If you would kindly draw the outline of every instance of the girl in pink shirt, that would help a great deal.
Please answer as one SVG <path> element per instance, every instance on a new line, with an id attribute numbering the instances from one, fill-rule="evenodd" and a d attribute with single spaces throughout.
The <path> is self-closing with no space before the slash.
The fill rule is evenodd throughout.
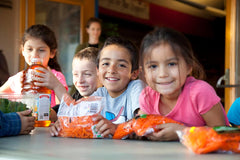
<path id="1" fill-rule="evenodd" d="M 165 116 L 177 121 L 182 122 L 185 126 L 173 123 L 164 124 L 156 126 L 160 131 L 152 133 L 146 136 L 151 140 L 158 140 L 162 141 L 171 140 L 178 140 L 176 130 L 182 129 L 187 126 L 220 126 L 229 125 L 228 119 L 220 101 L 220 99 L 216 94 L 215 89 L 206 82 L 200 79 L 204 79 L 204 72 L 202 67 L 194 56 L 190 42 L 186 39 L 184 35 L 174 30 L 167 28 L 159 28 L 145 36 L 142 42 L 140 50 L 140 62 L 142 66 L 145 79 L 148 85 L 142 92 L 140 96 L 140 114 L 156 114 Z"/>
<path id="2" fill-rule="evenodd" d="M 54 33 L 51 29 L 44 25 L 33 25 L 26 30 L 22 39 L 22 43 L 21 47 L 22 55 L 24 56 L 25 62 L 29 65 L 31 65 L 31 59 L 34 58 L 41 58 L 43 66 L 47 68 L 49 68 L 44 72 L 46 72 L 45 77 L 39 78 L 38 77 L 38 81 L 42 82 L 41 85 L 48 87 L 49 87 L 52 81 L 50 77 L 53 75 L 63 84 L 67 91 L 68 89 L 64 75 L 61 73 L 61 69 L 59 64 L 58 64 L 56 55 L 57 53 L 57 43 L 56 38 Z M 22 83 L 21 83 L 23 75 L 23 70 L 15 75 L 9 78 L 7 82 L 0 88 L 0 92 L 15 93 L 21 94 L 22 87 Z M 58 102 L 55 98 L 55 94 L 53 90 L 52 89 L 51 100 L 51 107 L 55 106 Z M 35 73 L 34 71 L 33 74 Z"/>

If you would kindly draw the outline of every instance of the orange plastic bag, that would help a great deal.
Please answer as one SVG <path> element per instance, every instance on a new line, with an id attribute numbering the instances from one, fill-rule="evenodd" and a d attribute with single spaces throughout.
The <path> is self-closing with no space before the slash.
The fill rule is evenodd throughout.
<path id="1" fill-rule="evenodd" d="M 84 138 L 102 138 L 102 136 L 95 131 L 95 127 L 98 122 L 97 121 L 93 121 L 94 116 L 100 113 L 105 103 L 105 99 L 103 97 L 99 97 L 93 96 L 94 97 L 85 98 L 75 102 L 72 98 L 68 96 L 64 96 L 60 105 L 60 107 L 58 113 L 58 120 L 62 129 L 59 132 L 59 136 L 62 137 Z"/>
<path id="2" fill-rule="evenodd" d="M 215 128 L 207 127 L 190 127 L 186 128 L 181 131 L 177 131 L 180 141 L 182 144 L 195 153 L 200 154 L 219 151 L 220 152 L 228 152 L 228 151 L 236 153 L 240 153 L 240 129 L 238 128 L 221 126 L 219 127 L 213 127 Z"/>
<path id="3" fill-rule="evenodd" d="M 175 123 L 183 125 L 182 123 L 176 121 L 171 119 L 164 116 L 158 115 L 149 115 L 143 114 L 129 121 L 118 125 L 118 126 L 113 137 L 115 139 L 123 139 L 132 133 L 136 133 L 139 136 L 144 136 L 153 132 L 157 131 L 157 129 L 155 127 L 156 125 L 168 123 Z"/>
<path id="4" fill-rule="evenodd" d="M 59 136 L 64 137 L 81 138 L 101 138 L 101 135 L 97 134 L 98 133 L 94 130 L 94 126 L 98 123 L 94 121 L 92 121 L 92 117 L 94 116 L 90 116 L 72 117 L 68 117 L 62 116 L 58 118 L 60 122 L 61 127 L 62 127 L 59 133 Z"/>

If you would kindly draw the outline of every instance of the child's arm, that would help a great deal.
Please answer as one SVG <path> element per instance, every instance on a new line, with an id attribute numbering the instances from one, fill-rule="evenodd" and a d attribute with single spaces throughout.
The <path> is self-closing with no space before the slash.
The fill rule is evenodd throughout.
<path id="1" fill-rule="evenodd" d="M 0 88 L 0 94 L 1 92 L 4 93 L 14 93 L 16 92 L 12 90 L 10 86 L 14 87 L 12 85 L 13 81 L 17 81 L 19 82 L 19 86 L 20 85 L 23 79 L 23 71 L 22 71 L 20 72 L 19 72 L 15 75 L 9 78 Z M 15 88 L 15 85 L 14 86 Z"/>
<path id="2" fill-rule="evenodd" d="M 218 103 L 212 107 L 209 111 L 202 115 L 202 116 L 205 121 L 207 126 L 211 127 L 218 126 L 226 126 L 226 124 L 225 117 L 223 112 L 224 112 L 220 103 L 220 102 Z"/>
<path id="3" fill-rule="evenodd" d="M 178 140 L 178 137 L 176 133 L 177 130 L 181 130 L 187 126 L 180 125 L 175 123 L 166 123 L 164 124 L 158 125 L 154 128 L 158 130 L 159 130 L 159 131 L 151 133 L 151 134 L 146 135 L 147 139 L 157 141 L 171 141 Z M 138 115 L 145 114 L 147 114 L 141 110 L 139 110 Z"/>
<path id="4" fill-rule="evenodd" d="M 106 137 L 106 138 L 110 136 L 108 135 L 114 135 L 115 131 L 117 127 L 117 125 L 112 123 L 112 122 L 108 120 L 101 115 L 96 115 L 98 116 L 94 117 L 94 121 L 99 121 L 97 125 L 96 126 L 96 131 L 99 132 L 97 133 L 102 135 L 102 137 Z"/>
<path id="5" fill-rule="evenodd" d="M 158 125 L 154 128 L 157 129 L 161 130 L 160 131 L 151 133 L 151 134 L 146 135 L 146 136 L 149 140 L 160 141 L 173 141 L 178 140 L 178 137 L 176 132 L 177 130 L 181 130 L 185 128 L 187 126 L 179 125 L 181 124 L 171 123 L 167 123 L 165 124 Z"/>
<path id="6" fill-rule="evenodd" d="M 34 127 L 35 122 L 34 121 L 34 117 L 28 117 L 29 114 L 31 114 L 31 110 L 27 110 L 22 112 L 2 113 L 4 112 L 0 111 L 0 137 L 3 136 L 11 136 L 21 134 L 28 134 Z"/>
<path id="7" fill-rule="evenodd" d="M 10 87 L 8 83 L 8 81 L 4 83 L 0 88 L 0 93 L 13 93 L 13 92 Z"/>
<path id="8" fill-rule="evenodd" d="M 136 114 L 137 115 L 145 114 L 147 113 L 143 112 L 140 108 Z"/>
<path id="9" fill-rule="evenodd" d="M 49 88 L 50 89 L 54 90 L 55 93 L 59 100 L 61 100 L 64 94 L 68 92 L 67 91 L 66 89 L 53 73 L 52 73 L 50 68 L 47 69 L 43 68 L 37 68 L 35 69 L 44 72 L 44 73 L 37 72 L 33 72 L 32 75 L 33 75 L 32 79 L 40 82 L 35 82 L 34 84 L 38 86 L 44 86 Z"/>
<path id="10" fill-rule="evenodd" d="M 166 123 L 168 124 L 163 124 L 156 126 L 156 129 L 159 129 L 160 131 L 152 133 L 153 134 L 146 135 L 147 138 L 151 140 L 167 141 L 174 140 L 178 140 L 178 137 L 176 133 L 177 130 L 181 130 L 186 127 L 178 124 L 170 123 Z M 223 110 L 220 103 L 214 105 L 208 112 L 202 115 L 205 121 L 207 126 L 211 127 L 218 126 L 224 126 L 226 125 L 225 118 L 223 112 Z"/>
<path id="11" fill-rule="evenodd" d="M 29 115 L 31 115 L 31 110 L 25 110 L 27 111 L 17 112 L 17 113 L 19 116 L 21 120 L 21 129 L 20 134 L 29 134 L 34 128 L 35 121 L 35 117 L 31 116 L 29 118 Z"/>

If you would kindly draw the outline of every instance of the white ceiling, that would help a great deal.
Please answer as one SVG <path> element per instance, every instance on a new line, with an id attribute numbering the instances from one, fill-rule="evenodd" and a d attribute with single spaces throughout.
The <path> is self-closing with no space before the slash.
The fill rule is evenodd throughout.
<path id="1" fill-rule="evenodd" d="M 167 8 L 181 12 L 192 15 L 207 19 L 214 19 L 217 17 L 224 17 L 223 13 L 222 15 L 222 12 L 225 12 L 225 0 L 186 0 L 184 1 L 192 2 L 198 4 L 203 5 L 207 7 L 206 9 L 199 9 L 183 3 L 176 0 L 144 0 L 144 1 L 159 5 Z"/>

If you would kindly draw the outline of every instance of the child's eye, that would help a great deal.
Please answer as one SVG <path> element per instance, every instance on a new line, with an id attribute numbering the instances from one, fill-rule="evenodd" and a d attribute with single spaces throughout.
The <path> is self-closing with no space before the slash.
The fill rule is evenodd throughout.
<path id="1" fill-rule="evenodd" d="M 149 65 L 149 68 L 153 69 L 157 68 L 157 65 Z"/>
<path id="2" fill-rule="evenodd" d="M 77 73 L 73 73 L 73 76 L 78 76 L 78 74 Z"/>
<path id="3" fill-rule="evenodd" d="M 83 75 L 90 76 L 92 75 L 90 73 L 86 73 Z"/>
<path id="4" fill-rule="evenodd" d="M 43 49 L 39 49 L 40 52 L 44 52 L 46 50 Z"/>
<path id="5" fill-rule="evenodd" d="M 126 65 L 122 64 L 119 64 L 119 68 L 120 67 L 126 68 Z"/>
<path id="6" fill-rule="evenodd" d="M 27 48 L 26 50 L 28 51 L 32 51 L 32 48 Z"/>
<path id="7" fill-rule="evenodd" d="M 107 63 L 102 63 L 103 66 L 106 66 L 110 64 L 106 62 Z"/>
<path id="8" fill-rule="evenodd" d="M 172 62 L 167 65 L 169 66 L 174 66 L 178 64 L 174 62 L 173 62 Z"/>

